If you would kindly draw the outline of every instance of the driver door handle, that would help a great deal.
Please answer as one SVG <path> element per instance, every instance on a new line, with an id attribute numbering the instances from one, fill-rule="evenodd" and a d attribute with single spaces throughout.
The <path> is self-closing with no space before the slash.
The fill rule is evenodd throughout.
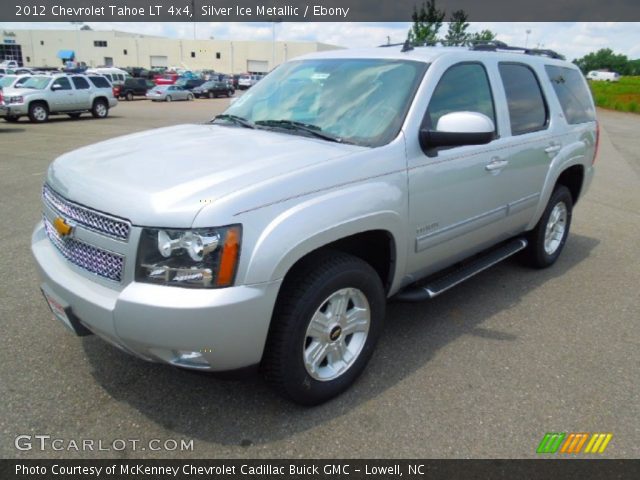
<path id="1" fill-rule="evenodd" d="M 498 157 L 494 157 L 491 162 L 485 166 L 485 170 L 486 170 L 490 172 L 496 172 L 504 168 L 508 165 L 509 161 L 501 159 Z"/>

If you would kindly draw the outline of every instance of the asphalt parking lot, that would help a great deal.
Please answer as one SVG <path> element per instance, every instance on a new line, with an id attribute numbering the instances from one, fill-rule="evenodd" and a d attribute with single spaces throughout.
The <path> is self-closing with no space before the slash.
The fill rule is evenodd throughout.
<path id="1" fill-rule="evenodd" d="M 227 107 L 228 99 L 158 104 L 142 100 L 120 103 L 106 120 L 55 118 L 45 125 L 0 123 L 0 313 L 2 345 L 0 352 L 0 458 L 85 457 L 143 458 L 168 457 L 228 458 L 237 457 L 329 458 L 334 457 L 493 458 L 536 457 L 535 451 L 545 432 L 609 432 L 614 435 L 604 455 L 609 458 L 640 456 L 640 288 L 639 247 L 640 227 L 640 116 L 604 111 L 599 112 L 602 129 L 598 171 L 590 191 L 576 206 L 571 235 L 562 256 L 553 268 L 534 272 L 509 259 L 432 301 L 419 304 L 390 303 L 384 335 L 367 370 L 351 391 L 322 406 L 305 410 L 273 395 L 260 377 L 226 381 L 137 360 L 94 337 L 75 338 L 53 319 L 38 289 L 39 284 L 29 250 L 30 234 L 40 215 L 40 191 L 47 165 L 63 152 L 104 139 L 144 129 L 189 122 L 204 122 Z M 14 440 L 18 434 L 44 434 L 66 440 L 94 439 L 108 445 L 115 439 L 193 439 L 193 451 L 62 451 L 16 450 Z"/>

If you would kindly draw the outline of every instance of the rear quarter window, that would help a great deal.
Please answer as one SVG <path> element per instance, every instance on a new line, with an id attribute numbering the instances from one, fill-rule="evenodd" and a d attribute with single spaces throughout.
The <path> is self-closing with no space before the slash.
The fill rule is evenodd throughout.
<path id="1" fill-rule="evenodd" d="M 90 80 L 96 88 L 111 88 L 111 86 L 109 82 L 105 77 L 97 76 L 90 76 L 89 78 Z"/>
<path id="2" fill-rule="evenodd" d="M 571 68 L 547 65 L 546 64 L 545 69 L 562 108 L 565 118 L 569 124 L 578 124 L 593 121 L 596 119 L 592 100 L 590 92 L 580 72 Z"/>

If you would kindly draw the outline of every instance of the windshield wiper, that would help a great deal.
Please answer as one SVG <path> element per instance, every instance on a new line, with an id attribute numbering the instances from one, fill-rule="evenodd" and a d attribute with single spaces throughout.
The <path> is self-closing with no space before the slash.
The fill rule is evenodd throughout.
<path id="1" fill-rule="evenodd" d="M 219 120 L 228 120 L 232 122 L 247 128 L 255 129 L 255 124 L 244 118 L 239 116 L 227 114 L 221 114 L 215 116 L 212 121 Z"/>
<path id="2" fill-rule="evenodd" d="M 278 127 L 290 130 L 302 131 L 323 139 L 339 143 L 344 143 L 342 138 L 324 131 L 319 127 L 315 125 L 283 119 L 279 120 L 267 120 L 260 120 L 255 122 L 256 125 L 271 127 Z"/>

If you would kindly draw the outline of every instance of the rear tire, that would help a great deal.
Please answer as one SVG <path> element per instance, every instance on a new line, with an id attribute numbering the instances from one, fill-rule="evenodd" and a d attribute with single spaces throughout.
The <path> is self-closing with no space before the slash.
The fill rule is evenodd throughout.
<path id="1" fill-rule="evenodd" d="M 172 101 L 172 97 L 171 96 L 167 96 L 165 99 L 166 102 L 170 102 Z"/>
<path id="2" fill-rule="evenodd" d="M 208 98 L 212 99 L 213 98 L 215 97 L 214 93 L 211 91 L 209 91 L 208 94 Z"/>
<path id="3" fill-rule="evenodd" d="M 336 396 L 351 386 L 364 369 L 372 354 L 382 329 L 386 304 L 385 293 L 380 278 L 371 266 L 359 258 L 336 251 L 323 251 L 305 259 L 286 277 L 275 308 L 262 366 L 266 379 L 280 394 L 302 405 L 318 405 Z"/>
<path id="4" fill-rule="evenodd" d="M 102 119 L 107 117 L 109 112 L 109 108 L 108 103 L 102 99 L 98 99 L 94 101 L 91 112 L 94 118 Z"/>
<path id="5" fill-rule="evenodd" d="M 571 223 L 573 204 L 572 195 L 566 186 L 558 185 L 553 192 L 545 210 L 536 226 L 528 235 L 529 244 L 524 251 L 524 258 L 529 265 L 535 268 L 546 268 L 556 262 L 562 251 L 569 233 Z"/>
<path id="6" fill-rule="evenodd" d="M 232 90 L 228 90 L 227 93 L 227 97 L 229 98 L 233 96 L 235 92 Z"/>
<path id="7" fill-rule="evenodd" d="M 132 92 L 127 92 L 125 96 L 126 100 L 128 101 L 132 101 L 134 98 L 134 96 Z"/>
<path id="8" fill-rule="evenodd" d="M 46 104 L 42 102 L 35 102 L 29 105 L 28 115 L 31 122 L 36 123 L 42 123 L 47 121 L 49 117 L 49 112 L 48 108 Z"/>
<path id="9" fill-rule="evenodd" d="M 187 101 L 192 101 L 194 100 L 194 96 L 191 94 L 190 93 L 187 97 Z"/>

